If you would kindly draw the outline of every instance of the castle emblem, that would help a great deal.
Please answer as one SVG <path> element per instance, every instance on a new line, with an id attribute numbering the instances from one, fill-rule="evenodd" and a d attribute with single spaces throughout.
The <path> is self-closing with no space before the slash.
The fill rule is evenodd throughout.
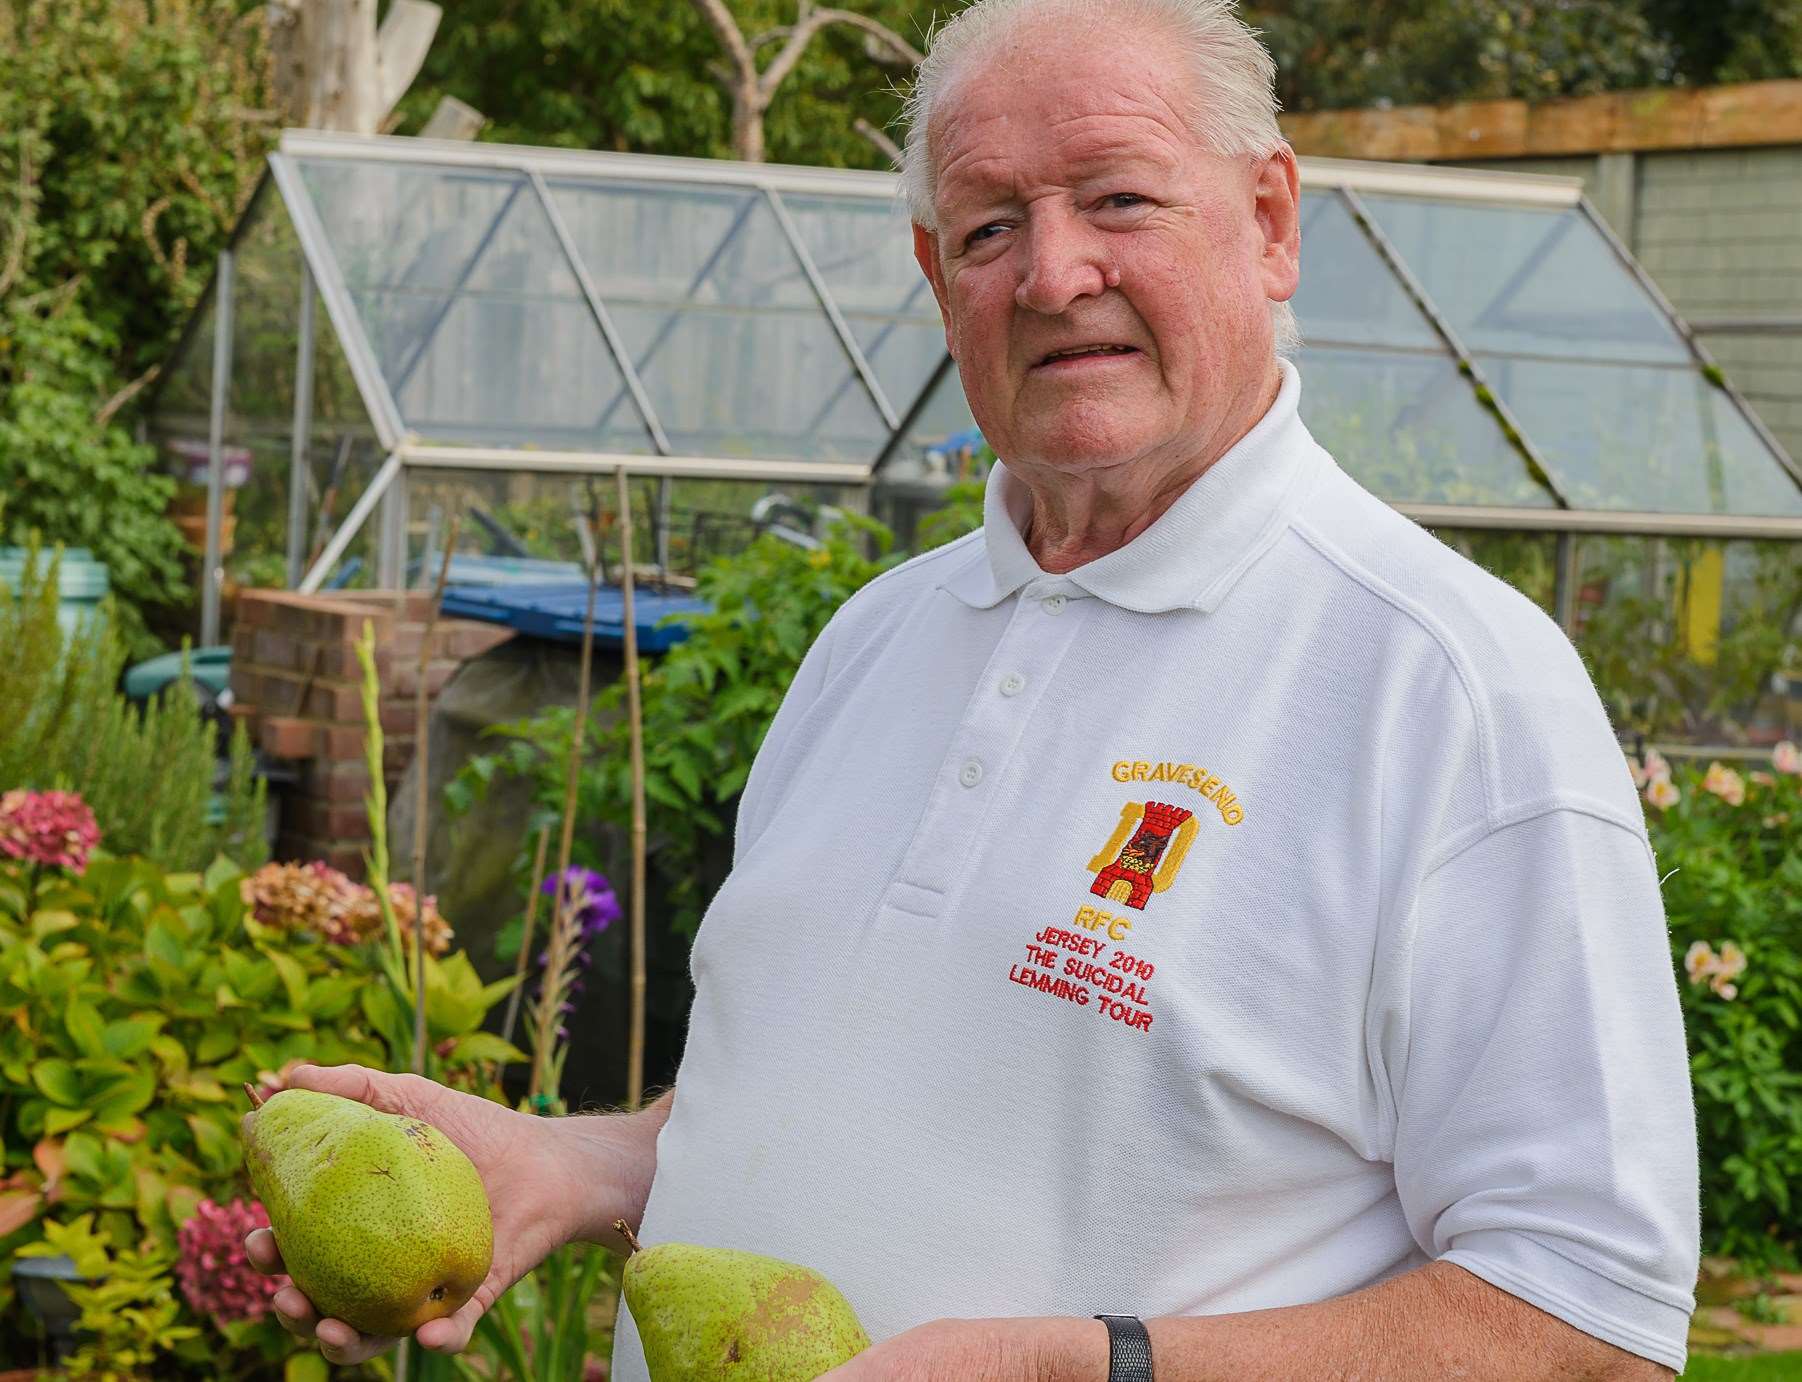
<path id="1" fill-rule="evenodd" d="M 1153 893 L 1166 890 L 1174 880 L 1199 827 L 1191 811 L 1174 805 L 1149 801 L 1123 805 L 1118 825 L 1104 848 L 1088 862 L 1087 869 L 1097 875 L 1089 891 L 1098 896 L 1142 911 Z"/>

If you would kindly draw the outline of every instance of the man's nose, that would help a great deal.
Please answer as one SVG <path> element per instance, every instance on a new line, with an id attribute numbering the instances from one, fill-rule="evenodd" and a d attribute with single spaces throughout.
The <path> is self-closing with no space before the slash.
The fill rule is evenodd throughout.
<path id="1" fill-rule="evenodd" d="M 1105 237 L 1072 212 L 1041 210 L 1030 218 L 1022 236 L 1025 261 L 1015 296 L 1019 306 L 1047 316 L 1061 313 L 1078 297 L 1100 295 L 1107 287 L 1106 276 L 1110 262 L 1105 254 Z"/>

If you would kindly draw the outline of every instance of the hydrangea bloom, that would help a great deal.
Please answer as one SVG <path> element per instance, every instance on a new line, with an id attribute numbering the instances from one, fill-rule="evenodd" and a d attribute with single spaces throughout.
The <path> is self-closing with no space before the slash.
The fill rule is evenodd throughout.
<path id="1" fill-rule="evenodd" d="M 177 1232 L 180 1255 L 175 1270 L 180 1289 L 190 1307 L 220 1323 L 259 1319 L 269 1310 L 271 1296 L 291 1282 L 287 1276 L 265 1276 L 249 1263 L 242 1244 L 249 1231 L 270 1226 L 264 1206 L 253 1200 L 237 1200 L 225 1206 L 203 1198 L 193 1216 Z"/>
<path id="2" fill-rule="evenodd" d="M 260 922 L 286 930 L 305 930 L 329 942 L 351 946 L 380 935 L 384 927 L 375 891 L 320 861 L 304 863 L 269 863 L 241 882 L 241 894 Z M 409 945 L 420 924 L 418 899 L 411 884 L 391 883 L 390 895 L 403 943 Z M 424 898 L 424 928 L 428 952 L 440 956 L 449 950 L 454 932 L 437 910 L 434 896 Z"/>
<path id="3" fill-rule="evenodd" d="M 99 841 L 100 833 L 92 811 L 77 793 L 60 791 L 38 792 L 16 789 L 0 795 L 0 855 L 44 866 L 65 868 L 77 874 L 84 872 L 90 851 Z"/>

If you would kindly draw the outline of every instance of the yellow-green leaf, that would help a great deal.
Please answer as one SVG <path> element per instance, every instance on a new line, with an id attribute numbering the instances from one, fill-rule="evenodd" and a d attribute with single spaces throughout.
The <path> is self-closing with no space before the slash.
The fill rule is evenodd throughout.
<path id="1" fill-rule="evenodd" d="M 46 1115 L 45 1126 L 46 1134 L 54 1136 L 88 1121 L 91 1116 L 91 1111 L 87 1109 L 52 1108 Z"/>

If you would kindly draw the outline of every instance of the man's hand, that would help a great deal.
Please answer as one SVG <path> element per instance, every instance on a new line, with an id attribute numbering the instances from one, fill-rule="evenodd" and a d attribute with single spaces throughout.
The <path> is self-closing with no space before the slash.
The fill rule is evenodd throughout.
<path id="1" fill-rule="evenodd" d="M 467 1347 L 477 1320 L 505 1290 L 568 1239 L 575 1232 L 577 1208 L 594 1189 L 577 1184 L 555 1131 L 560 1120 L 542 1120 L 413 1075 L 395 1075 L 351 1065 L 333 1067 L 301 1066 L 292 1073 L 286 1085 L 352 1098 L 383 1112 L 420 1118 L 438 1128 L 469 1157 L 481 1176 L 493 1214 L 494 1246 L 491 1270 L 470 1301 L 451 1316 L 422 1325 L 415 1335 L 422 1348 L 455 1353 Z M 292 1284 L 276 1293 L 272 1302 L 278 1321 L 293 1334 L 317 1340 L 327 1361 L 341 1365 L 357 1364 L 394 1345 L 396 1339 L 363 1335 L 341 1320 L 318 1317 L 313 1304 Z M 246 1237 L 246 1252 L 253 1265 L 268 1275 L 285 1272 L 273 1232 L 262 1228 Z"/>
<path id="2" fill-rule="evenodd" d="M 925 1324 L 883 1341 L 823 1376 L 820 1382 L 940 1382 L 951 1377 L 963 1382 L 1107 1382 L 1109 1349 L 1106 1328 L 1100 1321 L 1071 1318 L 1007 1318 L 999 1319 L 944 1319 Z"/>

